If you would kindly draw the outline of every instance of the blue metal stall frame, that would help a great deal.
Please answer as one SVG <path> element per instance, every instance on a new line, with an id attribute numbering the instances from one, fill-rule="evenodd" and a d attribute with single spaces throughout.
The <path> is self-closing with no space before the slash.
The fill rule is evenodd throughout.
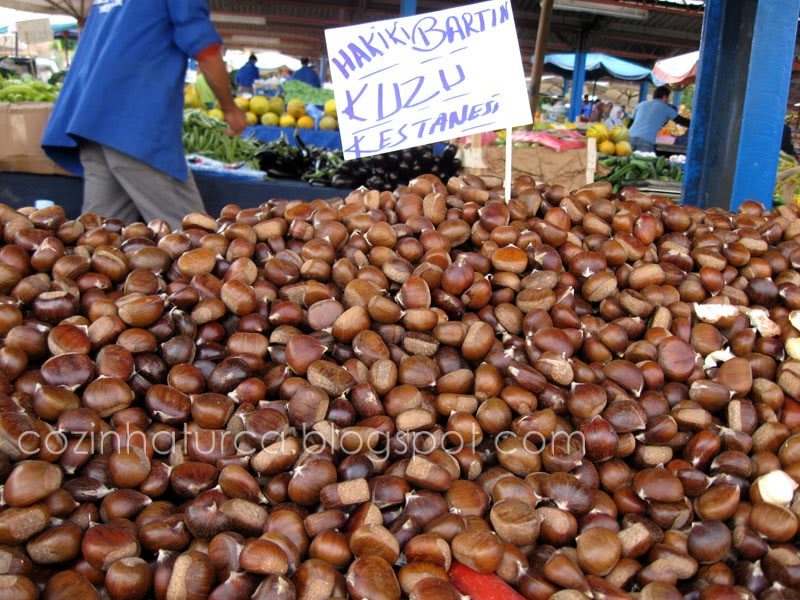
<path id="1" fill-rule="evenodd" d="M 417 8 L 417 0 L 401 0 L 400 15 L 402 17 L 412 16 L 416 14 Z"/>
<path id="2" fill-rule="evenodd" d="M 570 98 L 569 120 L 575 122 L 582 112 L 583 100 L 583 90 L 585 82 L 586 64 L 586 36 L 584 32 L 581 32 L 575 56 L 575 67 L 573 72 L 572 83 Z"/>
<path id="3" fill-rule="evenodd" d="M 772 207 L 773 191 L 796 38 L 800 0 L 706 0 L 695 97 L 683 189 L 683 202 L 703 208 L 714 206 L 736 210 L 745 200 L 756 200 L 768 208 Z"/>

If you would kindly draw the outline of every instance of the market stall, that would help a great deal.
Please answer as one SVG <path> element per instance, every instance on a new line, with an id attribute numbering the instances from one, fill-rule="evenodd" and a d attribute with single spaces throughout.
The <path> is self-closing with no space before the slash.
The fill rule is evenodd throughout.
<path id="1" fill-rule="evenodd" d="M 544 72 L 561 76 L 564 80 L 565 89 L 567 80 L 573 81 L 570 96 L 569 119 L 576 122 L 581 110 L 581 100 L 584 94 L 584 84 L 593 81 L 592 95 L 596 95 L 598 82 L 602 80 L 609 81 L 634 82 L 644 82 L 648 80 L 651 74 L 650 69 L 639 64 L 601 53 L 559 53 L 546 55 L 544 59 Z M 576 73 L 576 69 L 580 69 L 580 78 Z M 631 97 L 626 97 L 626 106 Z M 576 81 L 580 82 L 576 88 Z"/>

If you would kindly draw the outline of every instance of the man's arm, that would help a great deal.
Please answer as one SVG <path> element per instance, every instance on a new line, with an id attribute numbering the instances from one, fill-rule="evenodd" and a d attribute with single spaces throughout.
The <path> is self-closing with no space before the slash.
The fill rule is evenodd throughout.
<path id="1" fill-rule="evenodd" d="M 234 102 L 229 85 L 229 80 L 226 66 L 222 58 L 221 51 L 217 44 L 204 50 L 197 55 L 198 68 L 203 74 L 208 84 L 211 88 L 219 102 L 226 121 L 230 128 L 232 134 L 240 133 L 247 125 L 245 114 Z"/>

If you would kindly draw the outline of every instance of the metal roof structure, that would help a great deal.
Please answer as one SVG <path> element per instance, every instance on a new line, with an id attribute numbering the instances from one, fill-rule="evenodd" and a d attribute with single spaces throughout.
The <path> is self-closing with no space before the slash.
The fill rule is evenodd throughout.
<path id="1" fill-rule="evenodd" d="M 646 10 L 644 20 L 561 9 L 557 0 L 551 23 L 548 52 L 574 52 L 581 29 L 588 31 L 589 51 L 604 53 L 636 61 L 649 66 L 656 60 L 697 49 L 700 43 L 704 1 L 697 0 L 560 0 L 567 4 L 587 5 L 615 13 L 618 8 Z M 209 0 L 213 20 L 229 47 L 278 49 L 289 55 L 319 58 L 325 54 L 324 29 L 392 18 L 400 15 L 400 0 Z M 533 52 L 539 17 L 539 0 L 511 0 L 523 62 L 527 66 Z M 417 0 L 417 14 L 468 4 L 464 2 L 440 0 Z"/>
<path id="2" fill-rule="evenodd" d="M 548 52 L 570 52 L 575 50 L 581 29 L 588 31 L 589 51 L 601 52 L 649 65 L 659 59 L 695 50 L 699 47 L 704 0 L 556 0 L 556 8 L 553 13 Z M 229 48 L 274 49 L 296 57 L 321 58 L 325 53 L 324 30 L 328 28 L 393 18 L 400 14 L 401 0 L 208 0 L 213 20 Z M 515 18 L 523 63 L 527 65 L 533 52 L 540 11 L 539 0 L 510 0 Z M 89 0 L 0 0 L 0 6 L 53 14 L 68 14 L 80 20 L 87 14 L 93 3 Z M 575 4 L 612 13 L 621 10 L 637 9 L 646 11 L 644 20 L 576 11 Z M 417 0 L 417 14 L 470 3 L 465 1 L 439 0 Z M 558 5 L 572 4 L 573 8 L 567 11 Z"/>

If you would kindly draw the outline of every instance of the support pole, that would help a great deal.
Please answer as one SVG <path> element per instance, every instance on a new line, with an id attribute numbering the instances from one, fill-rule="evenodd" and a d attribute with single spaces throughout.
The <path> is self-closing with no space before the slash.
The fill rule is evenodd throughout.
<path id="1" fill-rule="evenodd" d="M 324 84 L 325 80 L 326 72 L 327 56 L 323 54 L 320 60 L 319 74 L 320 82 Z"/>
<path id="2" fill-rule="evenodd" d="M 740 140 L 747 140 L 739 145 L 730 209 L 735 211 L 745 200 L 757 200 L 770 209 L 772 205 L 774 184 L 790 82 L 800 6 L 800 0 L 772 0 L 768 2 L 758 2 L 754 27 L 743 113 L 741 119 Z"/>
<path id="3" fill-rule="evenodd" d="M 401 0 L 401 6 L 400 15 L 401 17 L 412 16 L 416 14 L 417 10 L 417 0 Z"/>
<path id="4" fill-rule="evenodd" d="M 569 120 L 575 123 L 582 110 L 582 100 L 585 77 L 586 55 L 586 33 L 582 31 L 579 36 L 579 41 L 577 50 L 575 56 L 570 103 Z"/>
<path id="5" fill-rule="evenodd" d="M 673 93 L 673 99 L 672 101 L 675 107 L 678 108 L 680 104 L 681 100 L 682 92 L 681 90 L 678 90 Z"/>
<path id="6" fill-rule="evenodd" d="M 800 0 L 707 0 L 705 9 L 692 122 L 690 129 L 686 170 L 683 187 L 683 202 L 703 208 L 718 207 L 735 210 L 744 200 L 753 199 L 771 207 L 773 190 L 790 77 Z M 737 73 L 737 77 L 726 77 L 725 73 Z"/>
<path id="7" fill-rule="evenodd" d="M 647 98 L 649 91 L 649 81 L 646 79 L 641 81 L 640 85 L 639 96 L 639 102 L 643 102 L 647 100 Z"/>
<path id="8" fill-rule="evenodd" d="M 531 70 L 530 95 L 531 110 L 535 121 L 535 116 L 538 111 L 538 100 L 541 84 L 541 78 L 543 73 L 544 59 L 547 49 L 553 5 L 553 0 L 541 0 L 540 7 L 540 13 L 534 53 Z"/>

